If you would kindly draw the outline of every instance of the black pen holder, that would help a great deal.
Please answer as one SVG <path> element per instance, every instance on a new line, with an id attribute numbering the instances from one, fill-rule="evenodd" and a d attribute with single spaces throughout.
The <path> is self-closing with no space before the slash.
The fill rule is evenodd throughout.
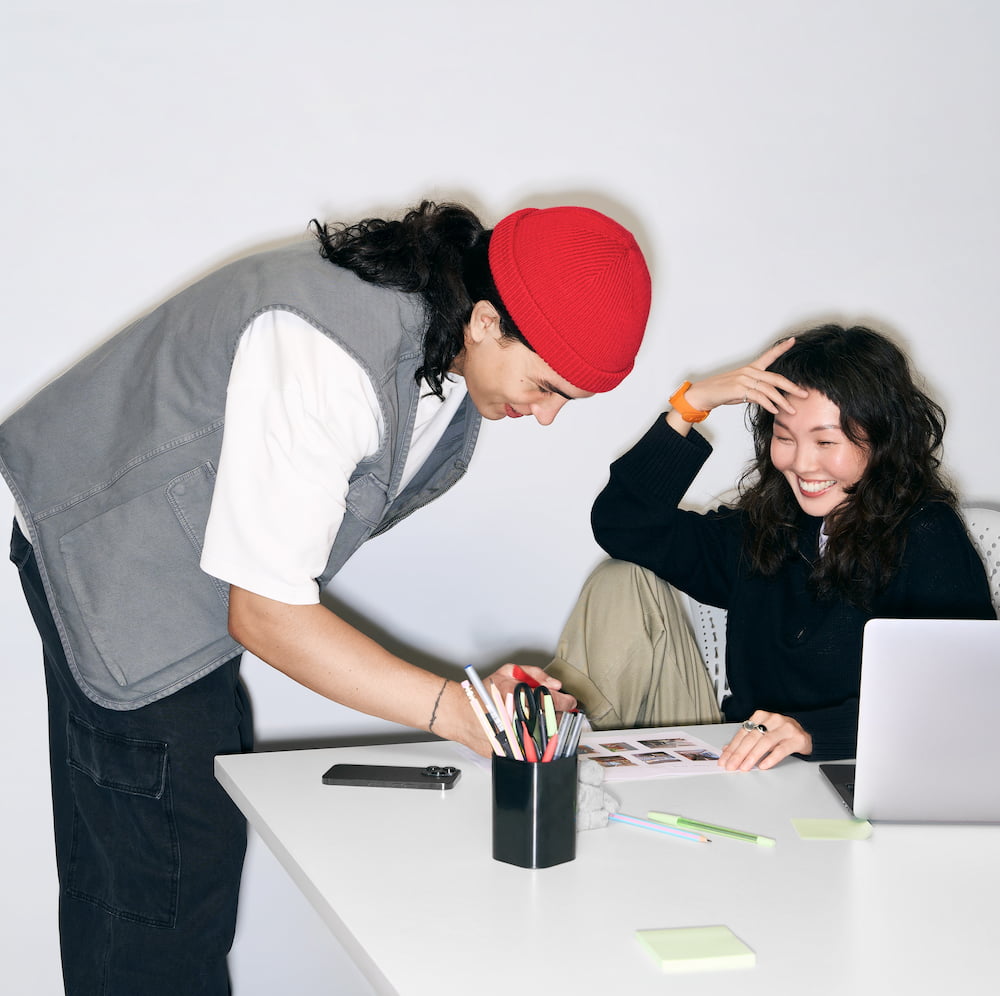
<path id="1" fill-rule="evenodd" d="M 577 756 L 542 762 L 520 761 L 494 755 L 492 760 L 493 818 L 493 856 L 496 860 L 527 868 L 544 868 L 575 859 L 576 838 Z"/>

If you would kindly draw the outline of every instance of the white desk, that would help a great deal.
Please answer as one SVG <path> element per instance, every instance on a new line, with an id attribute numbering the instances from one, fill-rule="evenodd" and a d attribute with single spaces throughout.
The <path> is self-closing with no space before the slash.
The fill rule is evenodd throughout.
<path id="1" fill-rule="evenodd" d="M 1000 934 L 1000 827 L 876 826 L 871 840 L 856 842 L 800 841 L 789 818 L 847 815 L 815 765 L 790 759 L 772 771 L 618 783 L 613 788 L 627 814 L 643 816 L 650 809 L 671 811 L 777 838 L 772 850 L 717 836 L 711 844 L 691 843 L 620 824 L 578 834 L 576 861 L 535 872 L 496 862 L 491 857 L 490 777 L 446 743 L 420 744 L 265 753 L 217 758 L 216 775 L 379 993 L 409 996 L 532 993 L 724 994 L 979 993 L 998 991 L 997 939 Z M 666 976 L 634 939 L 635 929 L 725 923 L 757 953 L 757 966 L 746 970 Z M 458 762 L 464 773 L 455 788 L 445 792 L 323 786 L 320 775 L 335 761 L 418 764 Z M 690 727 L 700 738 L 721 746 L 731 727 Z"/>

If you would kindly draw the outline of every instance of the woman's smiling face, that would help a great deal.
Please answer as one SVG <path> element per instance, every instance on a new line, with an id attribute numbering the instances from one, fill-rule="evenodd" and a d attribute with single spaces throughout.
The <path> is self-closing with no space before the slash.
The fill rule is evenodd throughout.
<path id="1" fill-rule="evenodd" d="M 847 500 L 846 490 L 858 482 L 868 464 L 868 450 L 847 437 L 841 427 L 840 408 L 826 396 L 813 390 L 806 399 L 793 399 L 795 415 L 782 412 L 775 416 L 770 447 L 770 456 L 775 468 L 785 476 L 801 508 L 810 516 L 825 517 Z"/>

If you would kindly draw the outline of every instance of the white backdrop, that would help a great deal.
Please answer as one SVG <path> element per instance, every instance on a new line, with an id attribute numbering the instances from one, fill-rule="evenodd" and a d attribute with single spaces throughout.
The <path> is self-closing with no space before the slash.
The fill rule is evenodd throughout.
<path id="1" fill-rule="evenodd" d="M 606 210 L 635 230 L 654 271 L 654 308 L 636 371 L 616 393 L 569 406 L 549 429 L 525 421 L 486 425 L 470 476 L 449 495 L 365 548 L 335 581 L 334 594 L 420 656 L 487 667 L 514 654 L 548 654 L 585 575 L 601 555 L 589 532 L 589 508 L 612 460 L 652 421 L 680 380 L 746 360 L 793 327 L 828 317 L 871 321 L 897 333 L 950 415 L 947 461 L 967 499 L 996 505 L 1000 492 L 995 436 L 1000 148 L 1000 7 L 987 0 L 702 0 L 509 0 L 505 3 L 306 0 L 6 0 L 1 52 L 4 348 L 0 365 L 0 416 L 134 315 L 225 259 L 302 232 L 311 217 L 348 220 L 397 210 L 424 197 L 466 200 L 489 224 L 520 206 L 578 203 Z M 10 992 L 57 993 L 59 986 L 42 681 L 37 642 L 12 569 L 0 571 L 6 714 L 0 738 L 4 792 L 1 987 Z M 369 991 L 263 847 L 251 847 L 233 971 L 238 995 Z M 399 730 L 324 702 L 256 662 L 246 666 L 263 746 L 393 734 Z M 732 485 L 749 450 L 739 411 L 717 412 L 705 427 L 717 449 L 692 498 L 702 501 Z M 387 920 L 407 916 L 387 885 Z M 432 936 L 447 936 L 447 924 L 423 925 Z"/>

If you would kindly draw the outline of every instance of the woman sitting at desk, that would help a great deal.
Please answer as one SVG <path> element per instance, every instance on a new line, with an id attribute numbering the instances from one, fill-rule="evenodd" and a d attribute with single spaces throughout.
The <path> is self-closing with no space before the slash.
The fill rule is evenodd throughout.
<path id="1" fill-rule="evenodd" d="M 778 343 L 749 365 L 681 387 L 671 399 L 672 407 L 629 452 L 612 464 L 609 483 L 594 503 L 592 518 L 595 537 L 614 560 L 600 565 L 586 584 L 549 669 L 585 705 L 596 728 L 743 722 L 719 760 L 727 769 L 769 768 L 793 752 L 816 760 L 854 756 L 856 739 L 862 634 L 865 622 L 872 617 L 995 618 L 985 571 L 957 512 L 957 499 L 938 471 L 945 415 L 914 383 L 904 354 L 886 338 L 868 328 L 827 325 Z M 677 507 L 712 448 L 693 427 L 719 405 L 747 404 L 756 452 L 735 505 L 702 514 Z M 716 695 L 694 641 L 684 612 L 671 586 L 727 611 L 726 669 L 730 693 L 718 708 Z"/>

